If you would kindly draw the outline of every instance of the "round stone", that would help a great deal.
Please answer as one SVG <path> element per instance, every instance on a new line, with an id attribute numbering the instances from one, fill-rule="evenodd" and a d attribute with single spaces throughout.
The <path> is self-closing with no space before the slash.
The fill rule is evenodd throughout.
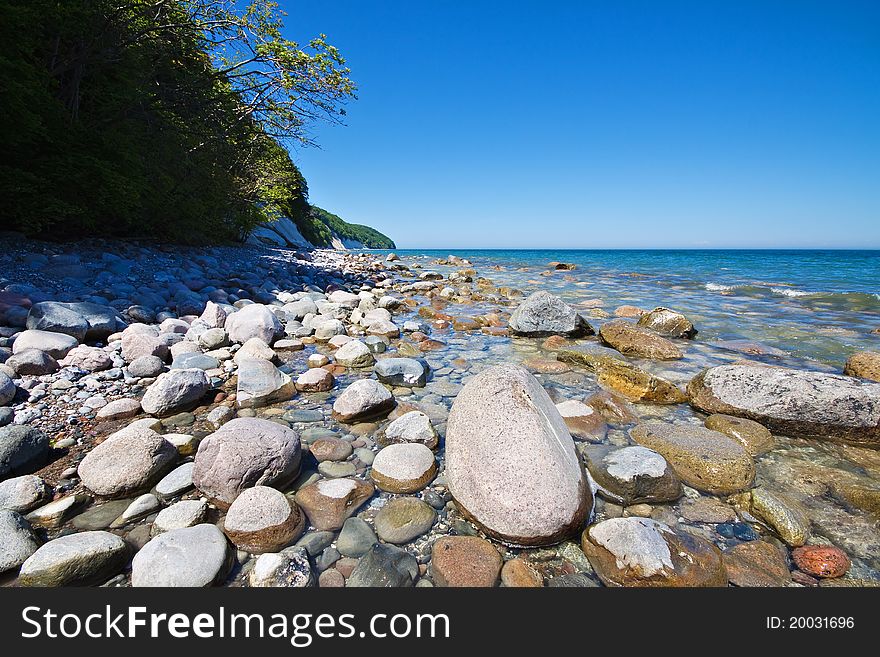
<path id="1" fill-rule="evenodd" d="M 308 448 L 318 462 L 329 461 L 343 461 L 349 457 L 353 451 L 351 443 L 342 439 L 329 437 L 316 439 Z"/>
<path id="2" fill-rule="evenodd" d="M 427 504 L 421 500 L 413 497 L 403 497 L 393 499 L 386 503 L 375 516 L 374 523 L 378 537 L 387 543 L 401 545 L 407 543 L 428 532 L 436 521 L 436 512 Z"/>
<path id="3" fill-rule="evenodd" d="M 442 587 L 493 587 L 498 585 L 502 564 L 502 557 L 491 543 L 479 537 L 465 536 L 443 536 L 435 541 L 432 549 L 431 570 L 435 584 Z"/>
<path id="4" fill-rule="evenodd" d="M 674 501 L 680 497 L 682 490 L 680 480 L 661 454 L 644 447 L 634 446 L 618 448 L 601 445 L 587 446 L 583 452 L 587 467 L 596 482 L 600 487 L 600 494 L 614 502 L 627 506 L 647 502 L 656 503 Z"/>
<path id="5" fill-rule="evenodd" d="M 334 357 L 337 363 L 343 367 L 356 368 L 370 367 L 373 364 L 374 358 L 367 345 L 358 340 L 350 340 L 344 344 L 335 352 Z"/>
<path id="6" fill-rule="evenodd" d="M 377 541 L 376 535 L 368 523 L 362 519 L 357 517 L 351 517 L 346 520 L 338 537 L 336 543 L 337 550 L 345 557 L 357 558 L 366 554 L 369 550 Z"/>
<path id="7" fill-rule="evenodd" d="M 792 551 L 792 557 L 799 570 L 815 577 L 824 578 L 833 578 L 842 577 L 850 568 L 850 558 L 839 548 L 832 546 L 809 545 L 796 548 Z"/>
<path id="8" fill-rule="evenodd" d="M 36 475 L 23 475 L 0 482 L 0 509 L 14 511 L 18 513 L 26 513 L 50 498 L 50 490 L 44 481 Z"/>
<path id="9" fill-rule="evenodd" d="M 339 478 L 337 479 L 321 480 L 300 489 L 295 496 L 295 500 L 305 512 L 312 526 L 318 530 L 337 530 L 341 528 L 346 519 L 353 515 L 362 504 L 374 494 L 374 486 L 368 482 L 349 478 Z"/>
<path id="10" fill-rule="evenodd" d="M 410 411 L 390 423 L 385 430 L 385 438 L 388 443 L 416 443 L 421 444 L 431 449 L 436 449 L 439 441 L 438 435 L 427 415 L 419 411 Z"/>
<path id="11" fill-rule="evenodd" d="M 320 367 L 313 367 L 297 377 L 295 385 L 298 391 L 303 392 L 324 392 L 332 389 L 334 384 L 334 377 L 330 372 Z"/>
<path id="12" fill-rule="evenodd" d="M 132 562 L 131 583 L 133 587 L 206 587 L 222 583 L 232 567 L 233 553 L 225 536 L 214 524 L 200 524 L 192 527 L 171 530 L 160 534 L 148 542 L 135 556 Z"/>
<path id="13" fill-rule="evenodd" d="M 244 489 L 260 485 L 283 489 L 297 477 L 300 471 L 301 455 L 300 441 L 297 432 L 283 425 L 267 420 L 255 418 L 236 418 L 228 422 L 200 442 L 195 458 L 192 476 L 194 485 L 222 508 L 227 508 Z"/>
<path id="14" fill-rule="evenodd" d="M 243 491 L 229 507 L 225 520 L 224 529 L 230 540 L 239 548 L 248 552 L 258 554 L 277 551 L 299 538 L 305 527 L 305 519 L 299 508 L 281 492 L 265 486 L 257 486 Z"/>
<path id="15" fill-rule="evenodd" d="M 348 386 L 336 400 L 333 406 L 333 417 L 341 422 L 351 423 L 383 414 L 393 409 L 395 402 L 394 398 L 384 386 L 374 379 L 361 379 Z"/>
<path id="16" fill-rule="evenodd" d="M 146 490 L 156 483 L 178 458 L 177 450 L 159 434 L 140 423 L 136 422 L 115 433 L 91 450 L 79 464 L 78 473 L 84 485 L 96 494 L 109 497 L 120 497 Z"/>
<path id="17" fill-rule="evenodd" d="M 437 465 L 432 451 L 421 443 L 401 443 L 387 446 L 378 452 L 371 467 L 370 476 L 379 488 L 388 492 L 397 493 L 412 493 L 422 489 L 429 484 L 436 474 L 437 470 Z"/>
<path id="18" fill-rule="evenodd" d="M 543 577 L 537 570 L 526 561 L 520 558 L 515 558 L 504 563 L 501 572 L 501 581 L 504 587 L 509 587 L 526 588 L 543 587 Z"/>
<path id="19" fill-rule="evenodd" d="M 204 500 L 182 500 L 160 511 L 152 524 L 151 532 L 154 536 L 160 533 L 194 526 L 204 521 L 208 511 L 208 503 Z"/>

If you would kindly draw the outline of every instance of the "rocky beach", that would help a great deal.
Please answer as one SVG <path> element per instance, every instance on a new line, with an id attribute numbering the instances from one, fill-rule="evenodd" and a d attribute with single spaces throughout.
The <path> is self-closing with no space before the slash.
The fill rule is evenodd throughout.
<path id="1" fill-rule="evenodd" d="M 51 244 L 4 232 L 0 256 L 0 580 L 6 586 L 174 586 L 325 587 L 876 586 L 880 579 L 880 314 L 870 293 L 819 295 L 776 282 L 727 285 L 669 276 L 633 260 L 617 270 L 581 257 L 575 262 L 536 257 L 284 249 L 257 245 L 196 248 L 106 240 Z"/>

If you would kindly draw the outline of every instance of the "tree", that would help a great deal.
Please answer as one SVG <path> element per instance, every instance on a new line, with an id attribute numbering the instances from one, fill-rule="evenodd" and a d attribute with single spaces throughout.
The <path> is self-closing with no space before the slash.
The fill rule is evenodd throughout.
<path id="1" fill-rule="evenodd" d="M 8 91 L 0 100 L 3 142 L 0 163 L 0 193 L 12 225 L 26 231 L 67 238 L 88 234 L 151 236 L 187 241 L 211 241 L 242 238 L 259 222 L 288 213 L 307 212 L 306 182 L 281 144 L 313 144 L 307 129 L 314 120 L 341 122 L 345 104 L 356 92 L 341 54 L 321 36 L 302 46 L 281 36 L 283 15 L 273 1 L 253 0 L 241 9 L 231 0 L 0 0 L 0 29 L 9 47 L 0 54 L 0 87 Z"/>

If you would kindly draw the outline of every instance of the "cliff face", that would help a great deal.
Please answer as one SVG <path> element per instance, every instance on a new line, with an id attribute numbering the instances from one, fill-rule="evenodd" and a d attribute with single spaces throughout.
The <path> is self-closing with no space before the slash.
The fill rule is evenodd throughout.
<path id="1" fill-rule="evenodd" d="M 295 221 L 286 217 L 262 224 L 252 232 L 247 240 L 247 243 L 297 248 L 330 248 L 341 250 L 369 248 L 386 249 L 396 248 L 392 239 L 370 227 L 346 222 L 336 215 L 313 205 L 309 214 Z"/>

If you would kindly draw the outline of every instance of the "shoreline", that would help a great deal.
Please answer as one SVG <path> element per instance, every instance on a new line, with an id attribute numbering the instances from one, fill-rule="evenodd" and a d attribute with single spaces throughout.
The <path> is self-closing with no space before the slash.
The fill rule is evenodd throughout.
<path id="1" fill-rule="evenodd" d="M 304 581 L 328 586 L 375 582 L 381 574 L 418 587 L 457 581 L 464 561 L 498 552 L 498 573 L 479 584 L 578 586 L 639 582 L 639 576 L 609 566 L 604 550 L 618 549 L 611 541 L 581 542 L 580 529 L 613 521 L 657 523 L 701 542 L 693 557 L 706 559 L 734 585 L 753 585 L 770 571 L 775 585 L 866 585 L 880 581 L 880 551 L 872 538 L 872 508 L 880 482 L 880 451 L 797 436 L 783 418 L 767 417 L 773 438 L 756 428 L 723 458 L 713 485 L 697 489 L 701 478 L 689 470 L 686 453 L 706 448 L 707 435 L 716 442 L 737 432 L 730 421 L 702 426 L 710 414 L 685 403 L 684 390 L 701 370 L 751 366 L 792 369 L 790 363 L 757 344 L 719 346 L 698 320 L 696 337 L 663 337 L 630 332 L 650 311 L 636 303 L 606 310 L 592 301 L 595 284 L 577 288 L 579 267 L 567 263 L 518 271 L 504 264 L 478 268 L 462 258 L 375 257 L 374 252 L 296 251 L 258 247 L 148 247 L 122 242 L 91 240 L 67 245 L 25 242 L 1 255 L 0 325 L 12 324 L 0 334 L 7 362 L 30 314 L 21 301 L 102 302 L 120 315 L 100 339 L 76 340 L 96 350 L 44 341 L 67 364 L 54 371 L 48 358 L 23 365 L 30 375 L 14 371 L 14 426 L 32 426 L 53 442 L 48 464 L 35 469 L 47 485 L 21 512 L 37 530 L 38 544 L 67 532 L 110 531 L 138 554 L 155 539 L 156 516 L 182 502 L 205 501 L 199 524 L 222 524 L 227 514 L 207 482 L 163 497 L 154 488 L 165 475 L 193 461 L 199 444 L 235 418 L 263 420 L 296 434 L 302 442 L 300 475 L 278 485 L 307 517 L 303 534 L 288 541 L 307 552 Z M 591 475 L 591 520 L 549 545 L 526 549 L 508 547 L 497 527 L 482 539 L 495 520 L 477 508 L 459 508 L 450 492 L 445 449 L 450 410 L 470 380 L 495 366 L 522 365 L 548 398 L 534 403 L 544 417 L 561 407 L 572 450 Z M 110 436 L 134 423 L 142 433 L 176 446 L 174 461 L 146 477 L 144 486 L 102 496 L 89 488 L 72 468 Z M 546 311 L 536 312 L 534 337 L 510 335 L 511 317 L 530 295 L 552 285 L 562 296 L 554 321 L 581 315 L 603 341 L 557 323 L 548 329 Z M 606 463 L 608 455 L 638 446 L 659 455 L 676 475 L 638 473 L 648 490 L 633 495 Z M 434 455 L 417 483 L 374 475 L 376 457 L 392 444 L 420 445 Z M 790 561 L 799 540 L 800 531 L 808 546 L 836 545 L 853 562 L 843 579 L 816 577 Z M 203 371 L 204 380 L 182 382 L 198 392 L 182 403 L 166 388 L 150 421 L 139 404 L 127 404 L 119 416 L 100 412 L 121 399 L 139 401 L 167 373 Z M 336 406 L 349 386 L 382 375 L 392 402 L 381 408 Z M 336 480 L 378 487 L 345 517 L 318 488 Z M 260 551 L 239 548 L 233 567 L 221 580 L 230 585 L 252 584 Z M 451 563 L 435 564 L 431 547 L 446 536 L 474 538 Z M 668 382 L 681 396 L 663 400 L 638 398 L 644 376 Z M 540 440 L 517 463 L 529 475 L 519 483 L 541 487 Z M 399 567 L 382 572 L 377 551 L 395 555 L 418 571 L 406 578 Z M 225 322 L 253 304 L 270 309 L 235 330 Z M 408 415 L 408 439 L 388 438 L 389 425 Z M 402 455 L 407 474 L 424 464 L 424 449 Z M 131 566 L 128 561 L 104 581 L 128 586 Z M 653 422 L 685 429 L 682 435 L 635 429 Z M 697 584 L 678 564 L 671 564 L 677 585 Z M 379 365 L 390 356 L 409 361 L 383 374 Z M 45 512 L 45 505 L 77 497 L 68 509 Z M 154 369 L 132 374 L 133 361 L 146 357 Z M 821 377 L 835 376 L 831 367 L 806 368 Z M 492 474 L 492 462 L 471 464 L 472 469 Z M 466 430 L 476 432 L 497 419 L 485 418 Z M 302 561 L 302 550 L 284 556 Z M 470 414 L 495 402 L 483 400 Z M 501 424 L 505 436 L 516 428 Z M 411 538 L 404 527 L 419 528 Z"/>

